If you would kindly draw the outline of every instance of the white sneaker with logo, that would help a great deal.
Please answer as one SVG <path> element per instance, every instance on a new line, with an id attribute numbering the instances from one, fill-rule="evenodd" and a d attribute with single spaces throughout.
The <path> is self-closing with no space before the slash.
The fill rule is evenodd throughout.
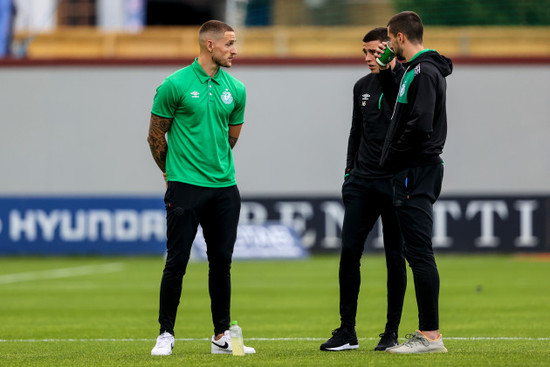
<path id="1" fill-rule="evenodd" d="M 232 354 L 232 347 L 231 342 L 230 331 L 226 330 L 223 335 L 219 340 L 215 340 L 215 336 L 212 336 L 211 341 L 211 354 Z M 244 346 L 244 350 L 245 354 L 252 354 L 256 353 L 255 349 L 251 347 Z"/>
<path id="2" fill-rule="evenodd" d="M 156 344 L 151 351 L 151 355 L 171 355 L 175 340 L 174 336 L 167 332 L 163 332 L 157 339 Z"/>
<path id="3" fill-rule="evenodd" d="M 447 350 L 443 344 L 442 335 L 441 335 L 435 340 L 431 340 L 427 338 L 424 334 L 417 330 L 414 334 L 407 334 L 406 337 L 408 339 L 405 343 L 392 347 L 386 349 L 386 352 L 394 354 L 408 354 L 431 353 L 447 353 Z"/>

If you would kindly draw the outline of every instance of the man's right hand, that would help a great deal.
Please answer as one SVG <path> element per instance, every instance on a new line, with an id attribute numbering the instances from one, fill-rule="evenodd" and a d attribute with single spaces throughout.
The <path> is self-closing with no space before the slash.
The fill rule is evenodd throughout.
<path id="1" fill-rule="evenodd" d="M 386 46 L 388 42 L 380 42 L 377 47 L 377 48 L 374 53 L 375 60 L 376 59 L 378 59 L 385 51 Z M 381 71 L 382 70 L 386 70 L 390 68 L 390 64 L 389 62 L 386 66 L 382 66 L 378 64 Z"/>

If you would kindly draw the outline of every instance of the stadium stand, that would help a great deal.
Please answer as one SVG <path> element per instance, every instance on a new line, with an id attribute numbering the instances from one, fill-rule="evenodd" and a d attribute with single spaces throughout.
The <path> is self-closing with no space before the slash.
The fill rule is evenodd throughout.
<path id="1" fill-rule="evenodd" d="M 195 39 L 198 27 L 148 27 L 138 33 L 127 33 L 103 32 L 93 27 L 61 27 L 51 32 L 36 35 L 20 32 L 15 35 L 15 43 L 20 44 L 26 41 L 29 45 L 26 54 L 29 59 L 43 58 L 182 58 L 195 56 L 198 51 Z M 376 25 L 363 26 L 303 26 L 248 27 L 238 31 L 240 57 L 354 57 L 361 53 L 358 43 L 365 31 Z M 546 57 L 550 56 L 550 27 L 426 27 L 424 44 L 428 47 L 450 56 L 497 57 L 514 57 L 521 56 Z"/>

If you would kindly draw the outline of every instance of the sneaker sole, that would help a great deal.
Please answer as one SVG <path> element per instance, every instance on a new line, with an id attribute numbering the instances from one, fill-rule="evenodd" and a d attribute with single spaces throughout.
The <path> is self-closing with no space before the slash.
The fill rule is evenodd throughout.
<path id="1" fill-rule="evenodd" d="M 211 351 L 211 354 L 232 354 L 232 351 Z M 249 352 L 245 352 L 245 354 L 254 354 L 257 352 L 255 351 L 251 351 Z"/>
<path id="2" fill-rule="evenodd" d="M 337 347 L 327 348 L 323 348 L 320 350 L 329 351 L 340 351 L 358 349 L 359 347 L 359 345 L 350 345 L 348 342 L 347 344 Z"/>
<path id="3" fill-rule="evenodd" d="M 448 351 L 444 346 L 443 348 L 439 349 L 423 351 L 407 352 L 397 352 L 393 349 L 388 349 L 385 351 L 391 354 L 418 354 L 437 353 L 447 353 Z"/>
<path id="4" fill-rule="evenodd" d="M 171 355 L 172 353 L 171 349 L 170 352 L 167 353 L 151 352 L 152 357 L 153 356 L 164 356 Z"/>

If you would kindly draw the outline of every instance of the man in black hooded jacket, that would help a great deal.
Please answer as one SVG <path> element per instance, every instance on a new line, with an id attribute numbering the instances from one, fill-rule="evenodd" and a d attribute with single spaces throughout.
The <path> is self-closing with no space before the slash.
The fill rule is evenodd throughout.
<path id="1" fill-rule="evenodd" d="M 403 344 L 385 350 L 390 353 L 442 353 L 446 352 L 439 329 L 439 319 L 438 304 L 440 282 L 432 246 L 433 215 L 432 208 L 440 193 L 443 175 L 443 162 L 440 156 L 445 142 L 447 130 L 446 105 L 446 77 L 452 73 L 452 64 L 451 60 L 423 46 L 423 23 L 416 13 L 408 11 L 393 16 L 388 23 L 388 35 L 390 39 L 390 45 L 399 60 L 404 61 L 405 72 L 398 87 L 391 81 L 391 73 L 382 69 L 380 74 L 384 92 L 397 97 L 381 156 L 380 165 L 394 173 L 393 182 L 394 204 L 404 240 L 405 255 L 413 273 L 419 317 L 419 329 L 413 334 L 408 334 L 408 340 Z"/>
<path id="2" fill-rule="evenodd" d="M 380 334 L 381 339 L 374 350 L 383 351 L 387 348 L 398 344 L 398 328 L 400 323 L 406 287 L 406 267 L 401 236 L 392 200 L 392 173 L 381 168 L 379 162 L 395 98 L 387 98 L 381 88 L 379 77 L 379 65 L 375 60 L 374 54 L 379 44 L 388 41 L 387 31 L 386 27 L 378 27 L 369 31 L 363 38 L 363 50 L 370 73 L 358 80 L 353 89 L 353 113 L 348 145 L 344 183 L 342 187 L 342 194 L 345 210 L 342 232 L 342 245 L 339 269 L 340 301 L 340 327 L 334 330 L 331 338 L 320 346 L 321 351 L 341 351 L 359 348 L 355 329 L 361 278 L 360 266 L 366 239 L 378 219 L 381 218 L 383 229 L 383 242 L 386 259 L 387 273 L 387 320 L 384 333 Z M 403 74 L 404 68 L 394 59 L 387 64 L 390 68 L 389 74 L 393 84 L 397 85 Z"/>

